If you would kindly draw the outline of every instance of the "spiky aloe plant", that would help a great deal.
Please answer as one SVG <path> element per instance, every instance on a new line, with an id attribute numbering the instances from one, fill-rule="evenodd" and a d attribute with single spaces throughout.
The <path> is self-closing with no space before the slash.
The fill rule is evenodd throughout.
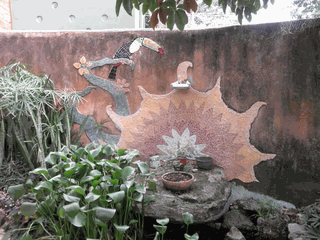
<path id="1" fill-rule="evenodd" d="M 3 149 L 9 149 L 5 153 L 6 158 L 14 156 L 15 152 L 19 150 L 28 163 L 31 169 L 34 169 L 39 163 L 43 163 L 46 155 L 51 151 L 59 151 L 63 143 L 70 146 L 70 135 L 72 124 L 72 109 L 75 104 L 79 102 L 80 98 L 75 92 L 59 91 L 55 90 L 54 84 L 47 75 L 41 76 L 35 75 L 27 70 L 26 66 L 19 62 L 17 63 L 11 63 L 4 67 L 0 68 L 0 108 L 2 112 L 1 119 L 1 133 L 5 135 L 7 145 Z"/>

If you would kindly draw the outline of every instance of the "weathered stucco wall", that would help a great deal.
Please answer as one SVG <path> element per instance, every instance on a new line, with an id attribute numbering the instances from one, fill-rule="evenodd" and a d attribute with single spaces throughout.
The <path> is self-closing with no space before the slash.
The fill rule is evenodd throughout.
<path id="1" fill-rule="evenodd" d="M 188 73 L 195 82 L 193 88 L 201 92 L 206 92 L 214 87 L 220 76 L 222 99 L 227 106 L 237 112 L 244 113 L 256 102 L 261 101 L 267 104 L 261 107 L 250 131 L 250 142 L 263 153 L 274 153 L 278 155 L 274 160 L 261 163 L 255 167 L 257 179 L 261 182 L 246 185 L 250 188 L 277 195 L 274 185 L 283 178 L 284 173 L 289 174 L 293 172 L 283 172 L 286 165 L 297 174 L 301 171 L 317 178 L 318 161 L 312 158 L 280 162 L 278 156 L 283 156 L 285 143 L 295 139 L 304 146 L 310 146 L 310 138 L 316 137 L 319 130 L 320 116 L 319 98 L 320 94 L 320 78 L 318 70 L 320 49 L 319 26 L 315 26 L 290 34 L 282 34 L 279 23 L 271 24 L 180 32 L 159 31 L 87 32 L 10 32 L 0 34 L 0 66 L 3 66 L 12 59 L 29 64 L 31 69 L 36 73 L 44 72 L 50 76 L 58 88 L 74 88 L 80 92 L 91 84 L 72 66 L 83 56 L 89 61 L 96 61 L 107 57 L 112 58 L 117 50 L 126 42 L 137 37 L 146 37 L 156 41 L 164 50 L 165 56 L 158 54 L 144 47 L 132 55 L 136 67 L 132 71 L 128 65 L 123 65 L 118 68 L 118 77 L 130 83 L 130 92 L 126 94 L 131 115 L 140 108 L 142 99 L 138 86 L 143 87 L 149 94 L 162 95 L 171 92 L 170 84 L 176 80 L 177 68 L 181 62 L 188 61 L 193 62 L 193 67 L 188 69 Z M 108 105 L 116 106 L 114 100 L 110 94 L 99 88 L 84 97 L 87 101 L 78 107 L 80 113 L 93 116 L 98 124 L 106 118 L 105 131 L 115 134 L 121 134 L 105 111 Z M 104 79 L 108 77 L 111 66 L 107 65 L 100 68 L 92 69 L 92 73 Z M 290 185 L 290 177 L 286 177 L 286 181 L 282 185 Z M 291 146 L 295 152 L 300 150 L 295 146 Z M 294 175 L 292 179 L 298 179 Z"/>

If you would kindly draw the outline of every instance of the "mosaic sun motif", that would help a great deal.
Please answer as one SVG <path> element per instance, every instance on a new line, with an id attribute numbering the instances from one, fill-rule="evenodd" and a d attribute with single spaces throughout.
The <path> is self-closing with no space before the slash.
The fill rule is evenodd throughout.
<path id="1" fill-rule="evenodd" d="M 262 161 L 274 158 L 275 154 L 264 154 L 257 150 L 249 141 L 249 133 L 251 125 L 256 117 L 261 106 L 267 104 L 263 102 L 256 102 L 250 109 L 243 113 L 239 113 L 227 107 L 221 98 L 220 83 L 220 77 L 214 88 L 205 93 L 197 91 L 192 88 L 188 90 L 174 90 L 165 95 L 153 95 L 146 92 L 140 85 L 139 89 L 143 99 L 140 109 L 136 113 L 126 116 L 121 116 L 112 111 L 111 106 L 107 106 L 107 113 L 114 122 L 118 128 L 122 131 L 118 146 L 122 148 L 127 148 L 138 149 L 141 155 L 150 156 L 160 154 L 170 154 L 171 145 L 175 146 L 174 139 L 191 143 L 199 149 L 202 153 L 210 156 L 215 160 L 215 164 L 223 168 L 228 180 L 238 179 L 244 182 L 248 182 L 257 181 L 252 167 Z"/>

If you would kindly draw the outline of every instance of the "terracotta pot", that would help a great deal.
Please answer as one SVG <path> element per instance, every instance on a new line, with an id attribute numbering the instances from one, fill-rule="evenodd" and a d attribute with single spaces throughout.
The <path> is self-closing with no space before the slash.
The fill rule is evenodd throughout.
<path id="1" fill-rule="evenodd" d="M 213 159 L 210 157 L 198 157 L 197 156 L 196 161 L 198 168 L 206 170 L 208 170 L 212 169 L 213 165 Z"/>
<path id="2" fill-rule="evenodd" d="M 192 183 L 196 182 L 196 180 L 192 174 L 185 172 L 170 172 L 163 174 L 161 177 L 161 179 L 165 187 L 170 190 L 176 191 L 180 191 L 188 189 L 192 184 Z M 191 179 L 190 179 L 186 181 L 178 181 L 180 182 L 169 181 L 164 178 L 167 174 L 168 176 L 170 174 L 182 174 L 191 176 Z"/>

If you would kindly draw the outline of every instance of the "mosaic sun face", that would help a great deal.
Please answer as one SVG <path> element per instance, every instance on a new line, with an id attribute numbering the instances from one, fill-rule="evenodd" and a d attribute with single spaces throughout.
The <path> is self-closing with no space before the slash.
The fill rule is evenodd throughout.
<path id="1" fill-rule="evenodd" d="M 197 149 L 197 151 L 210 156 L 214 159 L 215 164 L 223 168 L 226 176 L 229 180 L 238 179 L 244 182 L 258 181 L 254 174 L 253 166 L 262 161 L 274 158 L 275 154 L 265 154 L 258 151 L 249 141 L 249 133 L 251 125 L 256 117 L 261 106 L 266 104 L 263 102 L 256 102 L 250 109 L 243 113 L 239 113 L 227 107 L 221 98 L 220 83 L 220 77 L 214 88 L 205 93 L 197 91 L 192 88 L 188 90 L 175 90 L 165 95 L 153 95 L 148 93 L 141 87 L 139 87 L 143 100 L 140 108 L 136 113 L 126 116 L 120 116 L 116 114 L 111 110 L 111 106 L 107 106 L 107 113 L 121 131 L 121 135 L 118 146 L 122 148 L 127 148 L 138 149 L 141 155 L 149 156 L 162 154 L 169 155 L 175 151 L 178 141 L 183 145 L 190 145 Z"/>

